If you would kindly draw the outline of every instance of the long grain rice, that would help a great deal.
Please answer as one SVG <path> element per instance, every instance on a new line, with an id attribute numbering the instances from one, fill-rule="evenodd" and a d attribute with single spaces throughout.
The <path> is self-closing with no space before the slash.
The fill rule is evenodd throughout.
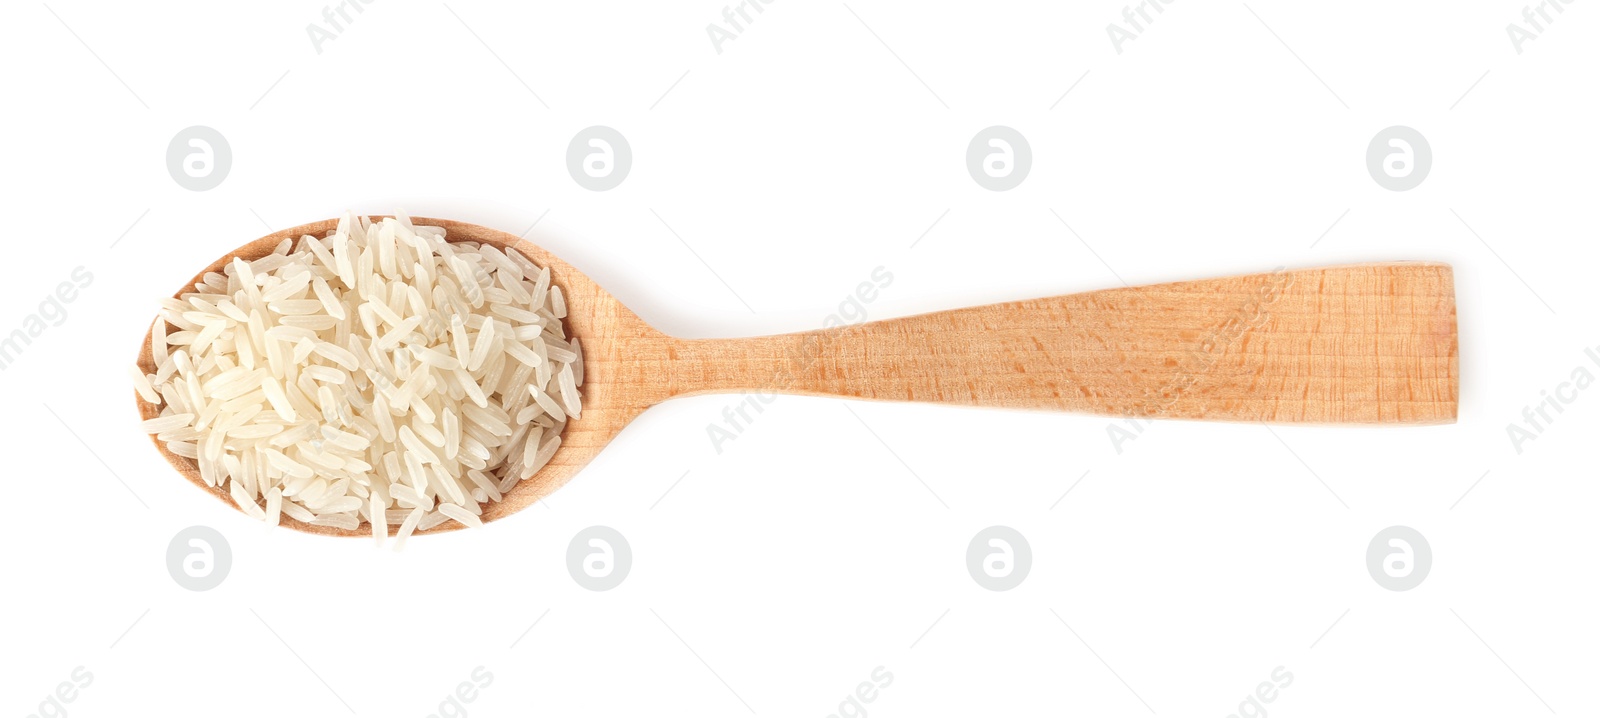
<path id="1" fill-rule="evenodd" d="M 163 300 L 151 336 L 151 366 L 134 368 L 130 375 L 140 399 L 160 409 L 140 426 L 174 453 L 195 462 L 203 481 L 224 490 L 245 512 L 274 525 L 284 520 L 355 531 L 365 523 L 380 546 L 394 523 L 397 550 L 411 534 L 451 521 L 480 527 L 484 508 L 550 462 L 559 447 L 563 427 L 581 415 L 582 347 L 565 333 L 566 298 L 547 269 L 518 254 L 471 242 L 449 244 L 441 227 L 415 226 L 404 216 L 374 221 L 348 214 L 325 236 L 282 241 L 271 254 L 252 261 L 235 258 L 176 299 Z"/>

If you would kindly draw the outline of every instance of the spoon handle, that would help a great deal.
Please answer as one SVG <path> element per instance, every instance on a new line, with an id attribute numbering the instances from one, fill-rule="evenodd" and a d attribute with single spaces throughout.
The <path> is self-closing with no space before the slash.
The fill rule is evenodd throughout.
<path id="1" fill-rule="evenodd" d="M 782 393 L 1068 411 L 1101 415 L 1243 421 L 1338 423 L 1453 423 L 1457 410 L 1457 344 L 1453 277 L 1449 265 L 1417 262 L 1368 264 L 1287 271 L 1092 292 L 954 310 L 796 334 L 745 339 L 683 341 L 678 345 L 670 395 L 722 392 Z"/>

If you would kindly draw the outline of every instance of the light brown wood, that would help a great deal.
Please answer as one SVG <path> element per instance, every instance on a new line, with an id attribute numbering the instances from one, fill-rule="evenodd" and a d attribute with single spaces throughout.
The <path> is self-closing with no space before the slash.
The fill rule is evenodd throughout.
<path id="1" fill-rule="evenodd" d="M 493 521 L 525 508 L 563 485 L 645 409 L 675 396 L 723 392 L 785 393 L 1066 411 L 1143 418 L 1362 424 L 1423 424 L 1452 422 L 1457 412 L 1457 345 L 1453 280 L 1450 266 L 1436 263 L 1382 263 L 1286 271 L 1075 294 L 940 312 L 833 329 L 755 338 L 692 340 L 668 337 L 650 327 L 586 276 L 541 248 L 505 232 L 461 222 L 414 217 L 414 222 L 444 227 L 451 241 L 474 241 L 516 250 L 550 271 L 567 298 L 569 335 L 581 338 L 585 351 L 582 418 L 569 422 L 560 449 L 547 467 L 483 510 L 483 521 Z M 329 219 L 278 232 L 242 246 L 201 271 L 177 295 L 236 257 L 259 259 L 285 238 L 324 234 L 337 223 Z M 171 454 L 157 441 L 157 449 L 187 479 L 232 505 L 226 491 L 205 487 L 192 460 Z M 370 535 L 365 528 L 353 531 L 303 524 L 284 517 L 286 526 L 328 535 Z M 147 335 L 138 361 L 147 372 L 154 372 Z M 158 407 L 138 401 L 142 418 L 158 416 Z M 453 521 L 432 531 L 459 529 Z"/>

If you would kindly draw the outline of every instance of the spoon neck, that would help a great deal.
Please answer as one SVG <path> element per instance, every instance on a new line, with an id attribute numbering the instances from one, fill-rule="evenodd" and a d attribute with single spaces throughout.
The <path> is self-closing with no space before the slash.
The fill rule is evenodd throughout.
<path id="1" fill-rule="evenodd" d="M 727 339 L 674 340 L 668 350 L 666 398 L 715 393 L 758 392 L 770 394 L 793 392 L 808 381 L 807 369 L 814 363 L 820 342 L 805 339 L 815 333 Z M 809 362 L 803 350 L 807 344 L 813 345 Z"/>

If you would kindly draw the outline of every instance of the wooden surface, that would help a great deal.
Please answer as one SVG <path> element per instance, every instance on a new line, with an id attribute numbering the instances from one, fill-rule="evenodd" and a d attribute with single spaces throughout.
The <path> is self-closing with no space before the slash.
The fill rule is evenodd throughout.
<path id="1" fill-rule="evenodd" d="M 585 355 L 582 418 L 568 422 L 559 451 L 543 470 L 482 510 L 484 522 L 513 514 L 563 485 L 646 408 L 677 395 L 748 391 L 932 402 L 1154 418 L 1330 423 L 1438 423 L 1454 421 L 1457 403 L 1457 347 L 1452 272 L 1446 264 L 1388 263 L 1300 270 L 1084 293 L 927 314 L 835 329 L 758 338 L 691 340 L 673 338 L 656 331 L 572 266 L 514 235 L 461 222 L 413 217 L 415 223 L 445 227 L 450 241 L 475 241 L 518 251 L 550 271 L 567 298 L 569 335 L 581 338 Z M 195 275 L 179 294 L 236 256 L 259 259 L 285 237 L 321 236 L 337 224 L 329 219 L 278 232 L 242 246 Z M 155 444 L 182 476 L 231 505 L 227 491 L 205 487 L 193 462 Z M 354 531 L 303 524 L 283 516 L 285 526 L 318 534 L 371 536 L 365 527 Z M 149 374 L 154 372 L 147 335 L 138 361 Z M 138 401 L 141 418 L 157 416 L 157 407 Z M 451 520 L 431 532 L 461 528 Z"/>
<path id="2" fill-rule="evenodd" d="M 1066 411 L 1114 416 L 1245 421 L 1332 423 L 1441 423 L 1455 420 L 1457 403 L 1457 349 L 1452 272 L 1446 264 L 1388 263 L 1301 270 L 1100 291 L 926 314 L 831 330 L 764 338 L 680 343 L 675 350 L 683 360 L 670 379 L 674 394 L 745 390 Z"/>

